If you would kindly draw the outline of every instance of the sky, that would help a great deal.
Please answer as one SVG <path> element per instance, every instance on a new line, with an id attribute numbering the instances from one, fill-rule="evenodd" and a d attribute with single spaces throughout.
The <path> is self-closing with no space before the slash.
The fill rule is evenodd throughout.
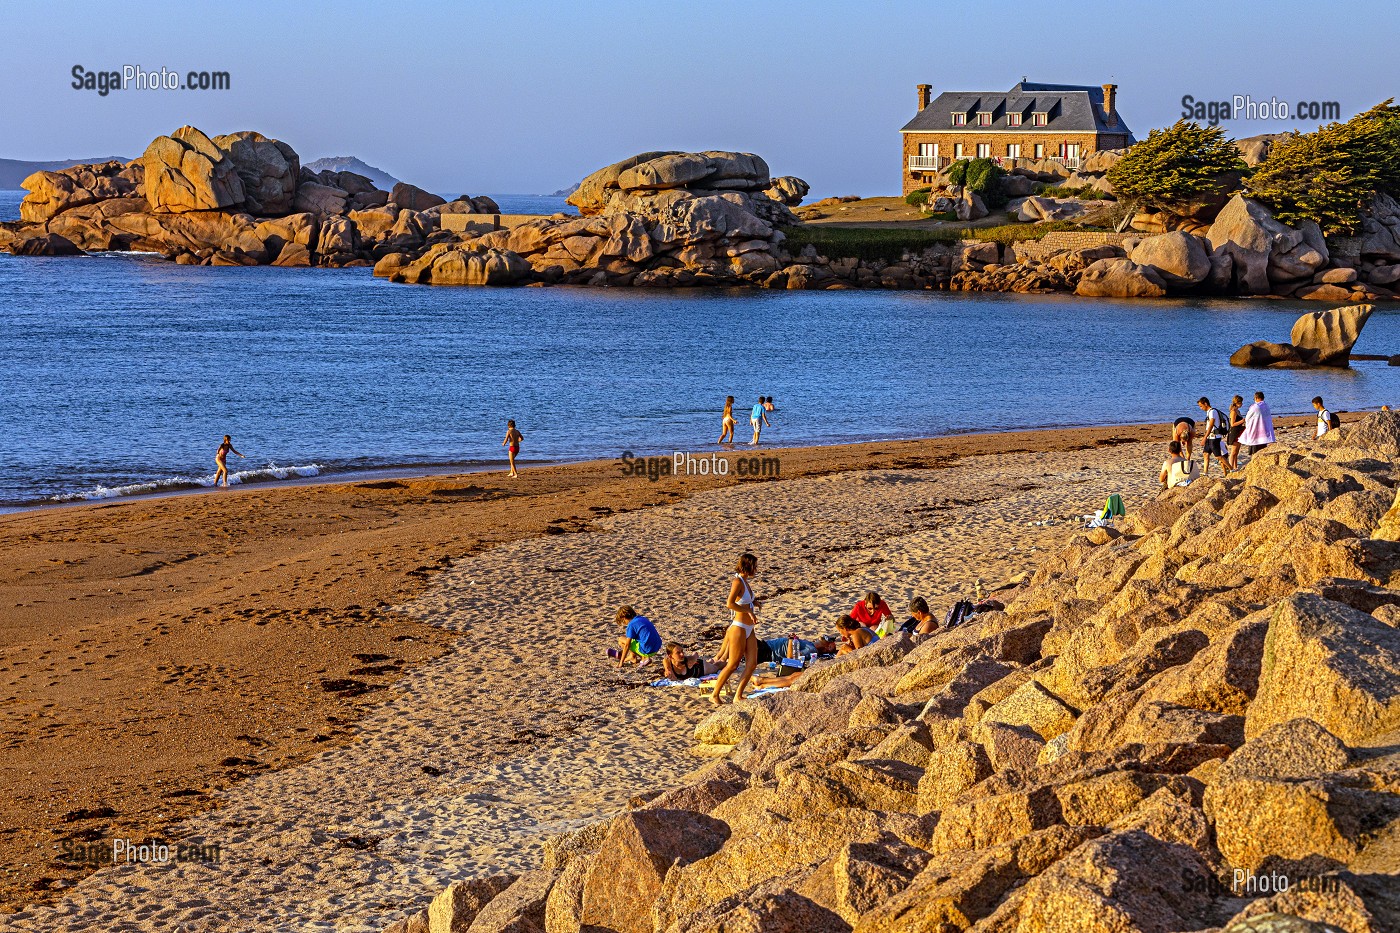
<path id="1" fill-rule="evenodd" d="M 353 2 L 146 0 L 132 7 L 100 2 L 6 0 L 0 7 L 0 158 L 39 160 L 140 154 L 151 139 L 188 122 L 213 135 L 252 128 L 291 144 L 305 160 L 349 154 L 439 194 L 546 193 L 570 185 L 595 169 L 645 150 L 741 150 L 763 155 L 774 173 L 806 178 L 816 196 L 894 194 L 900 187 L 900 127 L 915 113 L 917 83 L 943 90 L 1006 90 L 1019 80 L 1090 85 L 1117 83 L 1120 113 L 1139 137 L 1182 116 L 1184 94 L 1202 100 L 1338 101 L 1343 119 L 1396 93 L 1400 84 L 1392 2 L 1180 2 L 1170 5 L 1084 0 L 1057 8 L 1041 3 L 860 2 L 762 0 L 689 2 Z M 93 72 L 134 68 L 229 72 L 227 91 L 125 90 L 106 94 L 72 88 L 74 65 Z M 1316 126 L 1316 122 L 1226 120 L 1222 124 L 1233 137 Z"/>

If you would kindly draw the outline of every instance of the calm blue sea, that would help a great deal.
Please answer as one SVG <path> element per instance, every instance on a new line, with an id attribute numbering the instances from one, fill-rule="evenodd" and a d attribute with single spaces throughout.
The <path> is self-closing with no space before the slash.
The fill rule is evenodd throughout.
<path id="1" fill-rule="evenodd" d="M 1196 413 L 1195 398 L 1265 390 L 1278 413 L 1309 411 L 1308 399 L 1320 393 L 1340 411 L 1400 402 L 1400 368 L 1361 362 L 1351 371 L 1240 371 L 1227 366 L 1228 354 L 1250 339 L 1284 339 L 1304 303 L 1184 300 L 1155 302 L 924 292 L 729 292 L 535 288 L 500 290 L 391 285 L 363 270 L 185 267 L 135 255 L 33 260 L 0 254 L 0 502 L 9 505 L 206 485 L 219 438 L 227 432 L 248 459 L 231 461 L 247 481 L 381 469 L 450 469 L 499 463 L 506 418 L 515 418 L 525 435 L 524 458 L 549 461 L 712 448 L 725 394 L 735 395 L 742 434 L 745 410 L 759 393 L 775 395 L 779 411 L 765 440 L 780 445 L 900 438 L 1012 428 L 1159 421 Z M 1366 327 L 1357 352 L 1400 353 L 1400 311 L 1381 308 Z"/>

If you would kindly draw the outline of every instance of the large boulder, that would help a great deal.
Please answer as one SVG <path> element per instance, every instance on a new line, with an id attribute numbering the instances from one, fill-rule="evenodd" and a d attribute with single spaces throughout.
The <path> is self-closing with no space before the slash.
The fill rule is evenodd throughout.
<path id="1" fill-rule="evenodd" d="M 1377 193 L 1363 215 L 1360 252 L 1363 259 L 1384 261 L 1390 263 L 1400 262 L 1400 206 L 1389 194 Z"/>
<path id="2" fill-rule="evenodd" d="M 1304 314 L 1295 323 L 1291 332 L 1291 342 L 1304 362 L 1316 366 L 1348 366 L 1350 353 L 1361 332 L 1374 309 L 1373 305 L 1361 304 Z"/>
<path id="3" fill-rule="evenodd" d="M 20 186 L 29 192 L 20 204 L 20 220 L 31 223 L 42 223 L 63 212 L 72 208 L 109 199 L 139 197 L 143 173 L 141 162 L 125 163 L 110 161 L 105 163 L 76 165 L 60 171 L 39 171 L 24 179 Z"/>
<path id="4" fill-rule="evenodd" d="M 1025 198 L 1018 209 L 1018 219 L 1023 222 L 1045 222 L 1077 219 L 1086 215 L 1097 206 L 1094 202 L 1071 198 L 1061 199 L 1039 196 Z"/>
<path id="5" fill-rule="evenodd" d="M 293 203 L 293 209 L 298 212 L 304 212 L 326 217 L 345 214 L 349 205 L 349 193 L 340 188 L 303 180 L 298 186 Z"/>
<path id="6" fill-rule="evenodd" d="M 675 151 L 650 151 L 636 155 L 595 171 L 583 179 L 574 193 L 567 198 L 568 203 L 578 208 L 581 214 L 585 216 L 601 213 L 608 203 L 613 192 L 619 190 L 619 179 L 622 173 L 639 165 L 660 157 L 676 155 Z"/>
<path id="7" fill-rule="evenodd" d="M 435 897 L 426 910 L 428 933 L 466 933 L 483 908 L 504 891 L 515 883 L 518 876 L 511 874 L 500 874 L 453 882 Z"/>
<path id="8" fill-rule="evenodd" d="M 1175 231 L 1156 236 L 1146 237 L 1133 249 L 1129 256 L 1133 263 L 1153 267 L 1168 286 L 1183 288 L 1198 285 L 1209 276 L 1211 269 L 1210 257 L 1200 238 L 1183 231 Z"/>
<path id="9" fill-rule="evenodd" d="M 413 185 L 404 182 L 400 182 L 394 186 L 388 200 L 401 209 L 420 211 L 446 204 L 446 199 Z"/>
<path id="10" fill-rule="evenodd" d="M 83 250 L 66 237 L 56 233 L 49 233 L 17 237 L 9 243 L 7 248 L 15 255 L 26 256 L 68 256 L 83 255 Z"/>
<path id="11" fill-rule="evenodd" d="M 292 212 L 300 170 L 300 159 L 290 145 L 253 131 L 242 131 L 216 137 L 212 140 L 231 160 L 242 182 L 247 210 L 255 216 L 278 216 Z"/>
<path id="12" fill-rule="evenodd" d="M 531 275 L 532 268 L 528 261 L 512 251 L 493 248 L 477 249 L 448 248 L 439 246 L 433 248 L 412 263 L 400 268 L 389 276 L 392 281 L 416 284 L 453 285 L 514 285 Z"/>
<path id="13" fill-rule="evenodd" d="M 1234 140 L 1234 144 L 1239 152 L 1241 160 L 1249 167 L 1255 167 L 1262 163 L 1269 155 L 1275 143 L 1281 139 L 1285 139 L 1295 134 L 1285 133 L 1279 134 L 1263 134 Z"/>
<path id="14" fill-rule="evenodd" d="M 1232 354 L 1229 363 L 1234 366 L 1256 368 L 1302 368 L 1306 366 L 1300 354 L 1292 344 L 1281 344 L 1261 340 L 1245 345 Z"/>
<path id="15" fill-rule="evenodd" d="M 182 126 L 171 135 L 156 137 L 142 155 L 146 199 L 154 212 L 179 213 L 191 211 L 220 210 L 243 206 L 247 197 L 241 177 L 233 160 L 203 132 L 191 126 Z"/>
<path id="16" fill-rule="evenodd" d="M 624 191 L 643 189 L 657 190 L 682 187 L 706 177 L 712 173 L 712 162 L 704 156 L 697 153 L 677 153 L 647 161 L 621 172 L 618 178 L 618 187 Z"/>
<path id="17" fill-rule="evenodd" d="M 1084 271 L 1076 288 L 1076 295 L 1088 297 L 1111 297 L 1120 298 L 1159 297 L 1166 294 L 1166 284 L 1154 267 L 1136 264 L 1133 260 L 1120 258 L 1097 260 Z"/>
<path id="18" fill-rule="evenodd" d="M 794 176 L 782 176 L 772 179 L 770 186 L 763 191 L 768 197 L 790 207 L 799 206 L 810 190 L 809 184 L 802 179 Z"/>
<path id="19" fill-rule="evenodd" d="M 1329 255 L 1321 234 L 1313 224 L 1308 230 L 1295 230 L 1278 221 L 1264 204 L 1236 193 L 1219 213 L 1209 231 L 1213 254 L 1228 256 L 1231 261 L 1231 284 L 1238 291 L 1254 294 L 1265 294 L 1271 291 L 1275 283 L 1309 278 L 1328 263 Z"/>

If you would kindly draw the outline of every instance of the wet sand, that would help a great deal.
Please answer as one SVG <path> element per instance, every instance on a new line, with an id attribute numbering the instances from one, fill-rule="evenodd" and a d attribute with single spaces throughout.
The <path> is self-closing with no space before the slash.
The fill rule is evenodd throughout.
<path id="1" fill-rule="evenodd" d="M 154 929 L 177 918 L 155 905 L 170 897 L 224 903 L 249 923 L 310 922 L 317 890 L 356 896 L 370 930 L 415 904 L 445 878 L 531 864 L 540 836 L 616 809 L 641 785 L 677 779 L 693 766 L 684 741 L 704 701 L 683 691 L 635 690 L 643 675 L 616 673 L 602 661 L 614 605 L 630 600 L 657 619 L 664 635 L 712 649 L 729 565 L 743 547 L 768 556 L 759 593 L 779 591 L 763 622 L 818 635 L 865 587 L 883 588 L 894 604 L 917 592 L 939 601 L 1029 567 L 1032 548 L 1067 531 L 1025 523 L 1093 511 L 1108 493 L 1150 489 L 1166 427 L 1146 426 L 980 435 L 921 441 L 762 451 L 781 460 L 781 479 L 623 477 L 615 460 L 455 477 L 245 489 L 0 516 L 0 779 L 9 793 L 0 798 L 0 901 L 7 910 L 57 898 L 92 869 L 55 859 L 62 847 L 121 838 L 201 839 L 224 847 L 220 871 L 199 865 L 106 869 L 63 898 L 54 928 Z M 131 925 L 117 925 L 102 904 L 130 903 Z M 287 857 L 281 836 L 303 832 L 302 855 Z M 299 898 L 269 895 L 268 885 L 301 886 Z M 203 929 L 198 905 L 179 919 Z M 282 881 L 266 878 L 266 864 L 281 865 Z"/>

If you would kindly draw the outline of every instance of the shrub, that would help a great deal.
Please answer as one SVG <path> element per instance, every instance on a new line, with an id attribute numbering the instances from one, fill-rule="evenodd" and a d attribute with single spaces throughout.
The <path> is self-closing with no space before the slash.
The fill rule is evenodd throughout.
<path id="1" fill-rule="evenodd" d="M 981 197 L 984 204 L 991 208 L 1004 206 L 1008 200 L 1001 187 L 1000 179 L 1005 174 L 1003 170 L 989 159 L 980 158 L 967 161 L 965 173 L 965 186 Z"/>
<path id="2" fill-rule="evenodd" d="M 1273 209 L 1280 221 L 1293 224 L 1308 220 L 1316 221 L 1326 233 L 1351 234 L 1358 230 L 1363 209 L 1376 192 L 1400 195 L 1400 108 L 1388 100 L 1344 123 L 1334 123 L 1319 130 L 1276 142 L 1269 155 L 1249 180 L 1250 193 Z"/>
<path id="3" fill-rule="evenodd" d="M 904 199 L 907 204 L 914 207 L 921 207 L 927 203 L 931 190 L 929 187 L 923 187 L 914 190 L 905 195 Z"/>
<path id="4" fill-rule="evenodd" d="M 1176 214 L 1188 214 L 1194 205 L 1224 193 L 1232 180 L 1228 173 L 1244 169 L 1237 150 L 1219 127 L 1202 127 L 1193 122 L 1180 121 L 1166 130 L 1152 130 L 1146 139 L 1133 146 L 1109 171 L 1107 177 L 1116 190 L 1118 198 L 1148 209 Z"/>
<path id="5" fill-rule="evenodd" d="M 1035 193 L 1042 196 L 1056 198 L 1074 198 L 1083 200 L 1110 199 L 1112 196 L 1098 189 L 1087 186 L 1074 186 L 1043 184 L 1038 184 L 1034 188 Z"/>
<path id="6" fill-rule="evenodd" d="M 948 177 L 950 185 L 957 186 L 964 186 L 968 169 L 969 161 L 964 159 L 959 159 L 953 163 L 949 170 Z"/>
<path id="7" fill-rule="evenodd" d="M 1068 221 L 1056 221 L 1037 224 L 1009 224 L 992 227 L 949 227 L 930 229 L 850 227 L 831 224 L 807 224 L 782 228 L 787 237 L 785 247 L 795 255 L 808 245 L 813 245 L 818 254 L 831 259 L 852 258 L 871 260 L 899 261 L 906 250 L 917 253 L 933 245 L 951 243 L 964 239 L 991 240 L 1004 245 L 1013 241 L 1038 240 L 1051 231 L 1095 229 Z"/>

